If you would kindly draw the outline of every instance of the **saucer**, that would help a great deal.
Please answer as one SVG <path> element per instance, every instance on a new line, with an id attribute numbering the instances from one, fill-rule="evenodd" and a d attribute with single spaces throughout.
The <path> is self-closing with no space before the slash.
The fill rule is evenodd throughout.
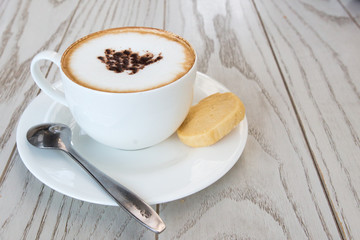
<path id="1" fill-rule="evenodd" d="M 248 133 L 248 128 L 246 116 L 233 131 L 217 143 L 209 147 L 193 148 L 184 145 L 175 134 L 166 140 L 152 147 L 134 151 L 126 151 L 108 147 L 97 142 L 84 133 L 76 123 L 68 109 L 64 106 L 55 102 L 42 92 L 31 103 L 24 112 L 18 124 L 17 131 L 17 147 L 22 160 L 31 173 L 42 182 L 51 188 L 65 195 L 84 201 L 106 205 L 117 205 L 93 179 L 74 161 L 61 151 L 39 149 L 29 144 L 26 139 L 26 134 L 29 128 L 40 123 L 49 122 L 63 123 L 69 126 L 73 132 L 72 140 L 75 149 L 86 159 L 102 171 L 138 195 L 149 204 L 157 204 L 176 200 L 197 192 L 212 184 L 229 171 L 237 161 L 244 149 Z M 194 104 L 205 97 L 217 92 L 226 92 L 230 91 L 220 83 L 201 73 L 197 73 L 194 90 Z"/>

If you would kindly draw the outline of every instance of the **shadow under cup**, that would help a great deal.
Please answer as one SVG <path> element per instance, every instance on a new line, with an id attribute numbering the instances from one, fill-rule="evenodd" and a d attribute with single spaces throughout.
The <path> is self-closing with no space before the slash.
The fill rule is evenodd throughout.
<path id="1" fill-rule="evenodd" d="M 145 28 L 127 28 L 133 31 L 140 30 L 162 31 L 160 32 L 181 41 L 188 46 L 193 56 L 193 62 L 189 70 L 182 76 L 176 80 L 163 86 L 158 87 L 148 90 L 128 92 L 112 92 L 97 90 L 82 85 L 73 81 L 63 69 L 62 62 L 67 51 L 77 44 L 93 34 L 79 40 L 69 47 L 62 57 L 57 53 L 46 51 L 38 54 L 33 60 L 31 70 L 34 80 L 43 91 L 55 100 L 67 106 L 70 110 L 75 120 L 81 128 L 92 138 L 101 143 L 115 148 L 127 150 L 133 150 L 145 148 L 157 144 L 171 136 L 181 124 L 185 118 L 192 104 L 194 82 L 196 77 L 197 65 L 197 60 L 195 51 L 187 41 L 171 33 L 162 30 Z M 49 60 L 54 62 L 60 69 L 64 92 L 54 89 L 41 73 L 37 62 L 41 60 Z"/>

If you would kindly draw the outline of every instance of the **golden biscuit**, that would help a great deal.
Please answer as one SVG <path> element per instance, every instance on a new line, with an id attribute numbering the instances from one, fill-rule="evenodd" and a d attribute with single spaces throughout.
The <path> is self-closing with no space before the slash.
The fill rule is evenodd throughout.
<path id="1" fill-rule="evenodd" d="M 239 98 L 233 93 L 228 92 L 226 93 L 217 93 L 209 96 L 203 99 L 196 105 L 192 106 L 186 118 L 177 131 L 177 135 L 182 142 L 192 147 L 202 147 L 211 145 L 215 143 L 231 132 L 232 129 L 236 127 L 245 116 L 245 107 Z"/>

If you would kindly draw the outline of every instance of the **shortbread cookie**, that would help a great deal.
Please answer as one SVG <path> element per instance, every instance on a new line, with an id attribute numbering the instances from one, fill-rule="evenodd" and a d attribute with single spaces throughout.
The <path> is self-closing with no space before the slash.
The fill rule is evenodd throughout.
<path id="1" fill-rule="evenodd" d="M 214 144 L 225 136 L 234 128 L 238 125 L 245 115 L 245 107 L 239 98 L 233 93 L 228 92 L 226 93 L 217 93 L 209 96 L 203 99 L 196 105 L 192 106 L 186 118 L 177 131 L 177 135 L 182 142 L 192 147 L 202 147 Z"/>

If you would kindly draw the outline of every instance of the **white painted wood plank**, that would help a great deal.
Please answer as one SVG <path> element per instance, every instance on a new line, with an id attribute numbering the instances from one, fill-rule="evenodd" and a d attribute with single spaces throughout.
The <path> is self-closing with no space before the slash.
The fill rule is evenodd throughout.
<path id="1" fill-rule="evenodd" d="M 224 84 L 242 99 L 246 107 L 246 112 L 249 124 L 249 138 L 243 154 L 232 170 L 216 183 L 202 191 L 184 199 L 160 205 L 160 213 L 169 227 L 158 239 L 340 239 L 339 232 L 305 141 L 292 105 L 254 7 L 251 1 L 171 1 L 167 1 L 166 22 L 166 29 L 182 35 L 192 43 L 198 52 L 200 62 L 199 68 Z"/>
<path id="2" fill-rule="evenodd" d="M 315 1 L 255 1 L 258 8 L 283 73 L 302 123 L 317 165 L 319 169 L 319 174 L 329 195 L 337 218 L 346 238 L 353 239 L 360 238 L 360 170 L 359 158 L 360 154 L 360 84 L 359 80 L 360 74 L 359 62 L 360 50 L 360 31 L 358 27 L 348 16 L 338 1 L 319 2 Z"/>
<path id="3" fill-rule="evenodd" d="M 21 114 L 27 105 L 38 92 L 38 90 L 30 76 L 29 69 L 30 62 L 34 55 L 42 49 L 58 49 L 64 33 L 74 13 L 77 1 L 65 1 L 58 3 L 51 1 L 42 0 L 38 1 L 2 1 L 0 4 L 0 31 L 1 35 L 0 56 L 0 129 L 0 173 L 2 172 L 14 147 L 15 139 L 15 130 L 17 122 Z M 47 71 L 49 65 L 44 65 L 44 71 Z M 47 8 L 47 12 L 42 10 Z"/>

